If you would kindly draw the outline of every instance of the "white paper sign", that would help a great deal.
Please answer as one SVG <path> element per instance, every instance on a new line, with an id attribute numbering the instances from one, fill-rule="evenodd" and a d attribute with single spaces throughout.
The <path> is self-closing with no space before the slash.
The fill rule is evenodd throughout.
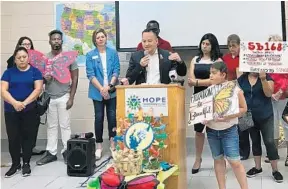
<path id="1" fill-rule="evenodd" d="M 230 81 L 217 85 L 213 85 L 202 91 L 191 96 L 188 123 L 189 126 L 194 124 L 201 123 L 205 120 L 207 121 L 212 120 L 215 118 L 238 114 L 239 112 L 239 106 L 238 93 L 236 89 L 238 87 L 236 81 Z"/>
<path id="2" fill-rule="evenodd" d="M 149 112 L 150 108 L 153 108 L 153 116 L 160 116 L 160 114 L 163 114 L 163 116 L 168 116 L 168 105 L 167 88 L 140 88 L 142 89 L 136 88 L 128 88 L 126 89 L 125 90 L 125 115 L 128 116 L 128 113 L 136 113 L 140 107 L 142 108 L 144 112 Z"/>
<path id="3" fill-rule="evenodd" d="M 211 92 L 211 90 L 204 90 L 194 95 L 193 94 L 190 100 L 189 116 L 188 121 L 188 125 L 190 126 L 195 124 L 200 123 L 205 120 L 212 120 L 213 118 L 213 95 Z"/>
<path id="4" fill-rule="evenodd" d="M 259 73 L 262 69 L 267 73 L 288 73 L 288 51 L 286 42 L 259 42 L 249 41 L 245 41 L 240 43 L 239 66 L 239 72 L 255 72 Z"/>

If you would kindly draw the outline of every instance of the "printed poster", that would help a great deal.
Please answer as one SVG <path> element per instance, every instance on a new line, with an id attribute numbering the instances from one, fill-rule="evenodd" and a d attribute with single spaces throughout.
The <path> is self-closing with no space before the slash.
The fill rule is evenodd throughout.
<path id="1" fill-rule="evenodd" d="M 288 57 L 287 42 L 259 42 L 249 41 L 245 41 L 240 43 L 239 66 L 239 72 L 255 72 L 259 73 L 262 69 L 267 73 L 288 73 Z"/>
<path id="2" fill-rule="evenodd" d="M 153 111 L 153 116 L 160 116 L 161 114 L 164 116 L 168 116 L 168 101 L 167 88 L 129 88 L 125 89 L 125 103 L 126 101 L 125 108 L 125 114 L 127 117 L 129 113 L 134 113 L 138 112 L 139 108 L 143 108 L 143 112 L 149 112 L 152 107 Z"/>

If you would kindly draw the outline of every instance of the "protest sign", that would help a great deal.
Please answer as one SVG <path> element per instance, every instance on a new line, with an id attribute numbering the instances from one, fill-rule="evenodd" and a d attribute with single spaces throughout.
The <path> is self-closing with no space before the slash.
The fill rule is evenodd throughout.
<path id="1" fill-rule="evenodd" d="M 255 72 L 259 73 L 262 70 L 268 73 L 288 73 L 288 56 L 287 43 L 282 41 L 276 42 L 261 42 L 245 41 L 240 43 L 239 66 L 239 72 Z"/>
<path id="2" fill-rule="evenodd" d="M 239 103 L 237 91 L 235 90 L 237 86 L 236 81 L 230 81 L 219 85 L 215 85 L 211 86 L 204 90 L 191 96 L 189 113 L 188 124 L 189 126 L 197 123 L 201 123 L 205 120 L 207 121 L 211 120 L 216 117 L 222 117 L 239 113 Z"/>

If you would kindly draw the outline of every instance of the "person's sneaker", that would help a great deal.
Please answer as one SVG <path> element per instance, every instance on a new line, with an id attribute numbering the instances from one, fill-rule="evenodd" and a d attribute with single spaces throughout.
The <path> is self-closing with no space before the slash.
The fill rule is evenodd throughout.
<path id="1" fill-rule="evenodd" d="M 263 172 L 262 168 L 260 169 L 259 170 L 254 167 L 253 168 L 249 170 L 246 174 L 248 178 L 250 178 L 254 177 Z"/>
<path id="2" fill-rule="evenodd" d="M 65 150 L 62 154 L 64 161 L 65 164 L 67 164 L 67 150 Z"/>
<path id="3" fill-rule="evenodd" d="M 20 164 L 16 166 L 12 165 L 10 169 L 6 172 L 5 177 L 5 178 L 9 178 L 14 176 L 15 175 L 19 172 L 21 171 L 21 164 Z"/>
<path id="4" fill-rule="evenodd" d="M 285 161 L 285 166 L 288 166 L 288 154 Z"/>
<path id="5" fill-rule="evenodd" d="M 44 165 L 46 164 L 57 160 L 57 156 L 56 155 L 52 155 L 48 150 L 46 153 L 47 154 L 35 163 L 38 165 Z"/>
<path id="6" fill-rule="evenodd" d="M 272 173 L 273 177 L 275 182 L 279 183 L 283 182 L 283 178 L 282 174 L 278 171 L 276 171 Z"/>
<path id="7" fill-rule="evenodd" d="M 28 163 L 24 163 L 22 167 L 22 176 L 25 177 L 30 176 L 31 172 L 30 165 Z"/>
<path id="8" fill-rule="evenodd" d="M 41 155 L 45 153 L 47 151 L 45 150 L 40 150 L 35 147 L 32 149 L 32 155 Z"/>

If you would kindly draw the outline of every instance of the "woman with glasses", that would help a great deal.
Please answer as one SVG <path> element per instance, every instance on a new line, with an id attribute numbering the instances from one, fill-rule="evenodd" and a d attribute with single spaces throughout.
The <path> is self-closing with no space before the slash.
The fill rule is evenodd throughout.
<path id="1" fill-rule="evenodd" d="M 32 40 L 28 37 L 24 36 L 25 37 L 20 37 L 15 48 L 16 49 L 20 47 L 24 47 L 28 50 L 30 49 L 34 50 L 34 48 Z M 15 66 L 15 64 L 13 56 L 11 56 L 7 61 L 7 69 Z"/>

